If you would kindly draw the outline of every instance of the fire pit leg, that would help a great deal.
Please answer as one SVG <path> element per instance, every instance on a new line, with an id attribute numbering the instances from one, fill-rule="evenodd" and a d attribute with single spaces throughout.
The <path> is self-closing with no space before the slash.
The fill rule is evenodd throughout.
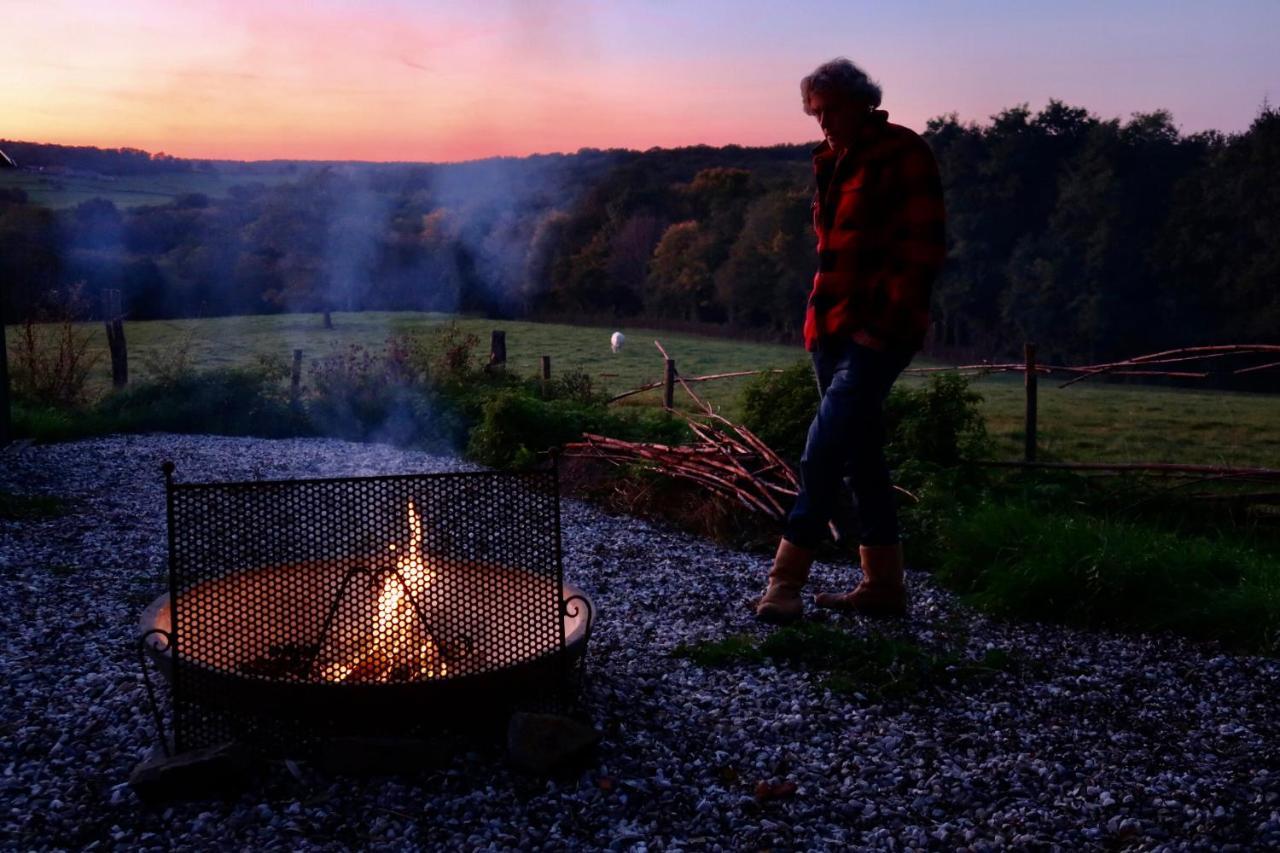
<path id="1" fill-rule="evenodd" d="M 564 636 L 562 632 L 561 665 L 561 698 L 563 706 L 568 708 L 574 705 L 579 698 L 583 688 L 585 656 L 568 656 L 564 643 Z M 573 595 L 561 600 L 561 617 L 576 618 L 585 610 L 585 619 L 586 623 L 583 644 L 589 642 L 594 620 L 594 605 L 585 595 Z"/>
<path id="2" fill-rule="evenodd" d="M 136 649 L 148 700 L 155 724 L 160 745 L 166 757 L 171 757 L 168 736 L 166 732 L 162 715 L 160 711 L 158 699 L 148 670 L 146 647 L 151 636 L 156 635 L 163 638 L 164 644 L 159 650 L 164 651 L 171 647 L 172 638 L 169 632 L 162 629 L 152 629 L 141 635 L 137 640 Z"/>

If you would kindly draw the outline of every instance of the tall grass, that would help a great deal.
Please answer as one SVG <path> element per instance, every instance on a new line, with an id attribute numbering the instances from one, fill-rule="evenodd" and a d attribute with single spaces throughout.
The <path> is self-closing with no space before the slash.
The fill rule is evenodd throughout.
<path id="1" fill-rule="evenodd" d="M 1030 505 L 990 503 L 959 513 L 947 526 L 944 549 L 939 553 L 938 578 L 978 606 L 997 615 L 1076 625 L 1145 631 L 1173 631 L 1193 638 L 1219 640 L 1233 648 L 1274 653 L 1280 650 L 1280 562 L 1274 555 L 1238 540 L 1180 534 L 1149 523 L 1100 518 L 1079 512 L 1048 512 Z"/>
<path id="2" fill-rule="evenodd" d="M 253 365 L 261 356 L 286 360 L 297 347 L 309 363 L 357 344 L 374 349 L 396 334 L 426 336 L 455 319 L 461 332 L 477 335 L 484 353 L 493 328 L 507 331 L 508 373 L 525 378 L 538 374 L 540 355 L 551 355 L 553 376 L 575 370 L 590 375 L 598 391 L 615 394 L 662 378 L 662 360 L 651 341 L 661 339 L 684 376 L 745 370 L 784 368 L 805 361 L 800 346 L 770 345 L 618 326 L 629 338 L 622 352 L 611 353 L 608 338 L 614 327 L 590 327 L 453 317 L 436 313 L 335 313 L 335 330 L 325 330 L 319 315 L 296 314 L 126 323 L 131 359 L 131 375 L 143 383 L 149 380 L 147 353 L 159 354 L 152 364 L 166 364 L 164 356 L 183 348 L 196 371 Z M 1062 389 L 1043 381 L 1039 390 L 1041 456 L 1079 461 L 1163 461 L 1280 467 L 1280 445 L 1276 431 L 1280 418 L 1280 396 L 1274 395 L 1087 383 Z M 1024 399 L 1020 377 L 994 375 L 974 382 L 998 459 L 1020 456 Z M 739 420 L 747 378 L 702 383 L 696 389 L 725 414 Z M 110 375 L 103 361 L 89 376 L 89 391 L 103 394 L 109 387 Z M 661 403 L 660 389 L 625 400 L 620 406 L 654 407 Z M 89 352 L 106 352 L 106 341 L 97 323 L 80 327 L 92 337 Z M 918 388 L 925 380 L 905 375 L 899 385 Z M 913 366 L 929 366 L 929 359 L 918 357 Z M 677 388 L 677 401 L 684 402 L 684 393 Z M 18 328 L 9 327 L 10 342 Z"/>

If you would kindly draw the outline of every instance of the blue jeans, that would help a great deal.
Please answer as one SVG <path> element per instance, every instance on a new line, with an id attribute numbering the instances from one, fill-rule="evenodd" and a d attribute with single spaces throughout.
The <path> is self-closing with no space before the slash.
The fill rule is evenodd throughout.
<path id="1" fill-rule="evenodd" d="M 786 524 L 784 538 L 800 547 L 815 548 L 827 533 L 829 520 L 833 517 L 841 488 L 847 483 L 853 492 L 858 514 L 860 543 L 869 546 L 896 544 L 900 539 L 889 471 L 884 455 L 883 404 L 894 381 L 911 361 L 912 353 L 877 351 L 849 341 L 818 349 L 812 356 L 821 399 L 818 412 L 810 427 L 800 466 L 801 488 Z"/>

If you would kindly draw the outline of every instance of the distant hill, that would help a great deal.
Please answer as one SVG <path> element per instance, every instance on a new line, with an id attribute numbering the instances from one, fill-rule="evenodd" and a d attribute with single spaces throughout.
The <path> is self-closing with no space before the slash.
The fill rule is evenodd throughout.
<path id="1" fill-rule="evenodd" d="M 640 157 L 643 153 L 630 149 L 603 149 L 584 148 L 572 153 L 533 154 L 521 157 L 495 157 L 451 163 L 424 161 L 389 162 L 302 160 L 255 160 L 251 161 L 183 158 L 128 147 L 115 149 L 0 139 L 0 158 L 25 169 L 36 171 L 77 172 L 108 176 L 120 176 L 232 172 L 238 174 L 265 174 L 300 173 L 312 170 L 329 169 L 387 172 L 410 168 L 431 167 L 437 169 L 460 168 L 483 164 L 539 163 L 579 159 L 588 161 L 606 159 L 612 162 Z M 724 165 L 727 160 L 742 168 L 772 162 L 807 159 L 809 146 L 802 144 L 750 148 L 733 145 L 718 147 L 701 145 L 672 149 L 650 149 L 645 155 L 669 154 L 685 162 L 702 161 L 704 166 Z"/>

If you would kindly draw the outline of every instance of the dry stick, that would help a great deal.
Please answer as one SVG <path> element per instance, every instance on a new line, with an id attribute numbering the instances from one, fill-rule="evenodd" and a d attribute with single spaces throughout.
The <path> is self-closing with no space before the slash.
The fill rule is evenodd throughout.
<path id="1" fill-rule="evenodd" d="M 1280 361 L 1272 362 L 1248 368 L 1233 370 L 1233 374 L 1237 375 L 1249 373 L 1277 367 L 1280 367 Z"/>
<path id="2" fill-rule="evenodd" d="M 754 375 L 783 372 L 782 369 L 775 369 L 748 371 L 740 371 L 694 377 L 686 377 L 685 382 L 700 382 Z M 665 384 L 664 381 L 657 381 L 633 389 L 614 396 L 606 401 L 606 405 L 621 399 L 661 387 Z"/>
<path id="3" fill-rule="evenodd" d="M 1130 361 L 1144 363 L 1170 356 L 1180 355 L 1184 353 L 1214 353 L 1218 352 L 1227 353 L 1250 352 L 1280 352 L 1280 344 L 1231 344 L 1229 345 L 1210 345 L 1178 348 L 1134 357 Z"/>
<path id="4" fill-rule="evenodd" d="M 1214 345 L 1199 347 L 1185 347 L 1143 355 L 1117 362 L 1091 366 L 1082 369 L 1086 372 L 1062 385 L 1061 389 L 1090 377 L 1110 372 L 1122 367 L 1138 366 L 1150 363 L 1162 363 L 1161 359 L 1180 356 L 1190 353 L 1195 353 L 1207 358 L 1211 354 L 1226 354 L 1272 352 L 1280 352 L 1280 345 Z"/>
<path id="5" fill-rule="evenodd" d="M 792 468 L 750 430 L 734 423 L 718 413 L 677 374 L 686 392 L 707 418 L 723 425 L 723 430 L 696 420 L 689 414 L 672 408 L 668 409 L 686 420 L 690 430 L 701 444 L 692 446 L 675 446 L 629 442 L 586 433 L 583 441 L 565 446 L 566 455 L 596 458 L 616 464 L 637 463 L 648 465 L 665 474 L 685 478 L 737 499 L 747 507 L 779 520 L 786 514 L 773 493 L 794 497 L 800 489 L 799 479 Z M 764 465 L 753 470 L 744 463 L 757 456 Z M 656 339 L 653 343 L 666 361 L 671 357 Z M 895 490 L 918 502 L 918 497 L 896 485 Z M 623 396 L 658 387 L 664 383 L 656 383 Z M 715 378 L 756 372 L 738 372 L 707 377 Z M 775 474 L 782 482 L 771 482 L 765 474 Z"/>
<path id="6" fill-rule="evenodd" d="M 740 454 L 746 449 L 736 445 L 728 437 L 716 435 L 716 431 L 697 423 L 687 416 L 683 415 L 692 431 L 702 440 L 715 446 L 721 450 L 722 454 L 730 459 L 739 475 L 746 478 L 748 482 L 757 487 L 780 516 L 784 513 L 783 509 L 767 490 L 761 487 L 760 481 L 744 466 L 734 456 L 734 452 Z"/>
<path id="7" fill-rule="evenodd" d="M 943 372 L 972 372 L 982 375 L 999 372 L 1011 372 L 1024 373 L 1026 369 L 1024 363 L 1005 365 L 974 365 L 919 368 L 908 368 L 902 372 L 910 374 L 919 375 Z M 1178 372 L 1138 370 L 1130 371 L 1114 370 L 1107 373 L 1119 376 L 1154 376 L 1184 378 L 1207 378 L 1210 374 L 1203 372 Z M 1088 368 L 1054 365 L 1037 365 L 1036 371 L 1040 374 L 1064 373 L 1077 374 L 1091 374 L 1092 368 Z"/>
<path id="8" fill-rule="evenodd" d="M 1199 465 L 1188 465 L 1169 463 L 1095 463 L 996 461 L 979 461 L 974 464 L 991 467 L 1013 467 L 1108 471 L 1144 471 L 1171 475 L 1202 475 L 1227 476 L 1264 481 L 1280 480 L 1280 469 L 1254 468 L 1236 468 L 1221 466 Z"/>
<path id="9" fill-rule="evenodd" d="M 904 370 L 904 374 L 919 375 L 946 372 L 974 372 L 980 374 L 1000 372 L 1025 372 L 1026 366 L 1022 363 L 1001 363 L 930 367 L 914 367 Z M 1211 375 L 1206 372 L 1174 371 L 1122 370 L 1106 370 L 1109 374 L 1119 376 L 1131 376 L 1202 379 Z M 1040 374 L 1067 373 L 1088 376 L 1097 374 L 1101 366 L 1097 365 L 1081 367 L 1037 364 L 1036 372 Z M 690 383 L 773 373 L 785 372 L 780 368 L 763 370 L 739 371 L 693 377 L 684 377 L 683 381 Z M 621 393 L 608 399 L 608 404 L 664 386 L 664 381 L 655 381 Z M 1223 357 L 1234 353 L 1223 353 L 1172 359 L 1144 361 L 1140 364 L 1160 364 Z M 1233 371 L 1233 374 L 1242 374 L 1276 367 L 1280 367 L 1280 361 Z"/>
<path id="10" fill-rule="evenodd" d="M 716 413 L 686 385 L 685 389 L 706 412 L 708 416 L 726 425 L 741 438 L 767 461 L 781 466 L 789 482 L 798 488 L 798 481 L 793 471 L 766 445 L 747 429 L 734 424 L 722 416 Z M 743 472 L 749 478 L 754 481 L 754 477 L 744 467 Z M 778 512 L 782 514 L 782 509 L 778 505 Z M 769 496 L 771 503 L 778 504 Z M 685 416 L 692 426 L 692 421 Z"/>
<path id="11" fill-rule="evenodd" d="M 638 456 L 664 464 L 681 465 L 686 467 L 703 465 L 726 471 L 731 474 L 741 474 L 740 467 L 712 459 L 679 459 L 683 456 L 691 456 L 686 453 L 674 452 L 652 452 L 641 444 L 637 446 L 629 446 L 624 442 L 610 442 L 603 447 L 613 447 L 616 451 L 624 453 L 631 452 Z"/>
<path id="12" fill-rule="evenodd" d="M 902 372 L 916 374 L 950 371 L 963 371 L 968 370 L 984 372 L 1005 371 L 1011 371 L 1015 370 L 1020 372 L 1025 369 L 1025 365 L 1010 363 L 1006 364 L 983 364 L 955 366 L 907 368 Z M 1042 365 L 1039 369 L 1043 372 L 1050 372 L 1051 368 Z"/>
<path id="13" fill-rule="evenodd" d="M 713 409 L 695 393 L 689 386 L 685 379 L 677 373 L 675 378 L 689 395 L 706 413 L 713 414 Z M 673 361 L 662 346 L 659 341 L 655 340 L 654 343 L 659 351 L 667 361 Z"/>
<path id="14" fill-rule="evenodd" d="M 1199 500 L 1236 501 L 1254 503 L 1280 503 L 1280 492 L 1262 492 L 1260 493 L 1226 494 L 1206 493 L 1192 493 L 1185 497 Z"/>
<path id="15" fill-rule="evenodd" d="M 608 445 L 620 449 L 627 448 L 643 458 L 671 467 L 679 464 L 672 456 L 685 455 L 691 450 L 702 456 L 714 452 L 727 463 L 705 458 L 697 460 L 699 464 L 709 465 L 720 470 L 725 470 L 746 481 L 752 488 L 753 497 L 762 498 L 772 506 L 769 514 L 779 517 L 784 514 L 782 508 L 770 493 L 770 489 L 786 494 L 795 494 L 790 489 L 765 482 L 756 476 L 739 461 L 739 457 L 752 455 L 749 449 L 736 442 L 730 437 L 697 422 L 684 413 L 676 413 L 685 418 L 692 432 L 709 448 L 681 448 L 680 453 L 673 453 L 673 448 L 663 447 L 664 459 L 654 459 L 653 455 L 642 451 L 643 445 L 635 445 L 615 440 L 606 440 Z M 782 469 L 791 474 L 784 464 Z"/>
<path id="16" fill-rule="evenodd" d="M 786 514 L 781 505 L 768 490 L 767 486 L 757 477 L 752 474 L 745 466 L 734 460 L 736 466 L 742 477 L 746 478 L 747 482 L 756 487 L 759 492 L 769 503 L 780 517 Z"/>
<path id="17" fill-rule="evenodd" d="M 778 517 L 778 511 L 762 502 L 758 497 L 747 492 L 721 477 L 677 464 L 666 464 L 663 470 L 676 476 L 681 476 L 704 484 L 737 498 L 750 508 L 764 513 L 772 517 Z M 622 453 L 616 454 L 600 451 L 590 454 L 573 452 L 583 445 L 567 445 L 566 450 L 567 455 L 585 456 L 590 455 L 616 463 L 635 462 L 637 454 L 642 458 L 649 458 L 642 454 Z"/>
<path id="18" fill-rule="evenodd" d="M 1141 365 L 1162 364 L 1222 357 L 1238 353 L 1267 352 L 1278 348 L 1270 345 L 1231 345 L 1226 351 L 1175 358 L 1161 358 L 1165 353 L 1158 353 L 1114 363 L 1079 367 L 1058 365 L 1037 365 L 1037 373 L 1063 372 L 1081 374 L 1081 379 L 1103 372 L 1126 376 L 1157 376 L 1187 378 L 1207 378 L 1210 374 L 1202 372 L 1122 371 L 1113 368 L 1130 364 Z M 920 374 L 951 371 L 1000 372 L 1025 372 L 1025 363 L 1001 363 L 997 364 L 978 364 L 949 367 L 908 368 L 903 373 Z M 1237 372 L 1246 372 L 1264 367 L 1280 366 L 1280 361 L 1272 364 Z M 1170 353 L 1189 351 L 1196 348 L 1168 351 Z"/>
<path id="19" fill-rule="evenodd" d="M 661 381 L 648 384 L 617 395 L 606 401 L 606 405 L 631 396 L 650 390 L 661 387 L 665 383 Z"/>
<path id="20" fill-rule="evenodd" d="M 766 444 L 747 428 L 732 424 L 726 419 L 718 415 L 716 417 L 733 427 L 748 443 L 752 447 L 768 462 L 779 469 L 787 482 L 798 490 L 799 486 L 799 480 L 794 470 L 783 460 Z"/>
<path id="21" fill-rule="evenodd" d="M 1135 357 L 1134 362 L 1142 365 L 1167 364 L 1214 359 L 1228 357 L 1238 353 L 1232 352 L 1219 352 L 1214 353 L 1161 358 Z M 1089 370 L 1097 365 L 1078 368 L 1080 370 Z"/>

